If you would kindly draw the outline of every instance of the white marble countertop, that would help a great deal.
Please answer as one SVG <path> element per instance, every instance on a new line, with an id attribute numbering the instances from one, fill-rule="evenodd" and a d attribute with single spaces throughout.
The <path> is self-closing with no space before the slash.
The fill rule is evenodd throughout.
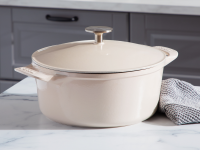
<path id="1" fill-rule="evenodd" d="M 71 9 L 92 10 L 112 11 L 127 12 L 133 12 L 152 13 L 173 14 L 194 15 L 200 15 L 200 1 L 198 0 L 0 0 L 0 5 L 7 6 L 13 6 L 32 7 L 53 8 Z"/>
<path id="2" fill-rule="evenodd" d="M 114 128 L 102 128 L 98 129 L 94 128 L 83 128 L 68 126 L 51 121 L 41 114 L 38 104 L 36 87 L 34 79 L 30 78 L 27 78 L 0 95 L 0 150 L 25 150 L 29 149 L 40 150 L 103 150 L 178 150 L 200 150 L 200 124 L 194 124 L 178 126 L 174 125 L 165 115 L 159 114 L 154 115 L 153 117 L 143 122 L 134 125 Z"/>

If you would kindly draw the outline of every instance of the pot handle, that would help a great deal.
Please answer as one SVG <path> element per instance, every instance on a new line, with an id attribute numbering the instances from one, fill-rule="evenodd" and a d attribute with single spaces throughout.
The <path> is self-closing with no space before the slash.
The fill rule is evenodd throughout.
<path id="1" fill-rule="evenodd" d="M 153 48 L 155 48 L 162 51 L 166 54 L 166 57 L 165 66 L 174 60 L 178 57 L 178 52 L 175 50 L 165 47 L 160 46 L 156 46 Z"/>
<path id="2" fill-rule="evenodd" d="M 28 76 L 38 79 L 40 79 L 40 80 L 48 82 L 49 81 L 55 76 L 53 75 L 52 75 L 40 72 L 31 64 L 25 67 L 15 68 L 15 71 Z"/>

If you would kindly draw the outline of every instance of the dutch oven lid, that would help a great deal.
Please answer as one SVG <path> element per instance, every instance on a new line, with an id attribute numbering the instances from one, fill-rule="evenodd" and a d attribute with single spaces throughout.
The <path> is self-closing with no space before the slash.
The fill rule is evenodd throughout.
<path id="1" fill-rule="evenodd" d="M 92 26 L 85 29 L 87 32 L 91 32 L 95 34 L 95 40 L 85 41 L 81 41 L 68 43 L 47 47 L 39 50 L 33 53 L 32 58 L 33 62 L 42 67 L 58 71 L 74 72 L 81 73 L 117 73 L 122 72 L 133 71 L 150 68 L 164 61 L 166 56 L 165 56 L 164 52 L 161 51 L 152 47 L 143 45 L 126 42 L 110 40 L 103 40 L 103 33 L 107 33 L 112 31 L 112 28 L 108 27 L 100 26 Z"/>

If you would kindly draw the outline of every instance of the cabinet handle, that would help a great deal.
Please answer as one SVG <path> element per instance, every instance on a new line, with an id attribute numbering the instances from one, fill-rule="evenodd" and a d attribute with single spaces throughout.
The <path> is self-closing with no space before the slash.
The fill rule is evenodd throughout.
<path id="1" fill-rule="evenodd" d="M 50 21 L 63 22 L 73 22 L 78 21 L 78 17 L 75 16 L 70 18 L 66 17 L 58 17 L 47 15 L 46 14 L 46 19 Z"/>

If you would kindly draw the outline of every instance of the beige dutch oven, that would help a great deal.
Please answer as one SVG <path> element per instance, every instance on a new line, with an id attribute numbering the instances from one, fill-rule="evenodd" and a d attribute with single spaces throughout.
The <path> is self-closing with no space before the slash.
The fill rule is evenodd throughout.
<path id="1" fill-rule="evenodd" d="M 86 31 L 95 33 L 95 40 L 72 42 L 48 47 L 35 51 L 32 56 L 32 63 L 28 66 L 15 69 L 16 71 L 36 79 L 40 109 L 44 115 L 53 120 L 65 124 L 78 126 L 99 127 L 111 127 L 128 125 L 140 122 L 152 116 L 156 110 L 159 97 L 163 71 L 163 67 L 175 59 L 178 55 L 177 51 L 163 47 L 153 47 L 120 41 L 104 40 L 102 38 L 103 33 L 107 33 L 112 31 L 112 28 L 99 26 L 97 27 L 90 27 L 86 28 Z"/>

